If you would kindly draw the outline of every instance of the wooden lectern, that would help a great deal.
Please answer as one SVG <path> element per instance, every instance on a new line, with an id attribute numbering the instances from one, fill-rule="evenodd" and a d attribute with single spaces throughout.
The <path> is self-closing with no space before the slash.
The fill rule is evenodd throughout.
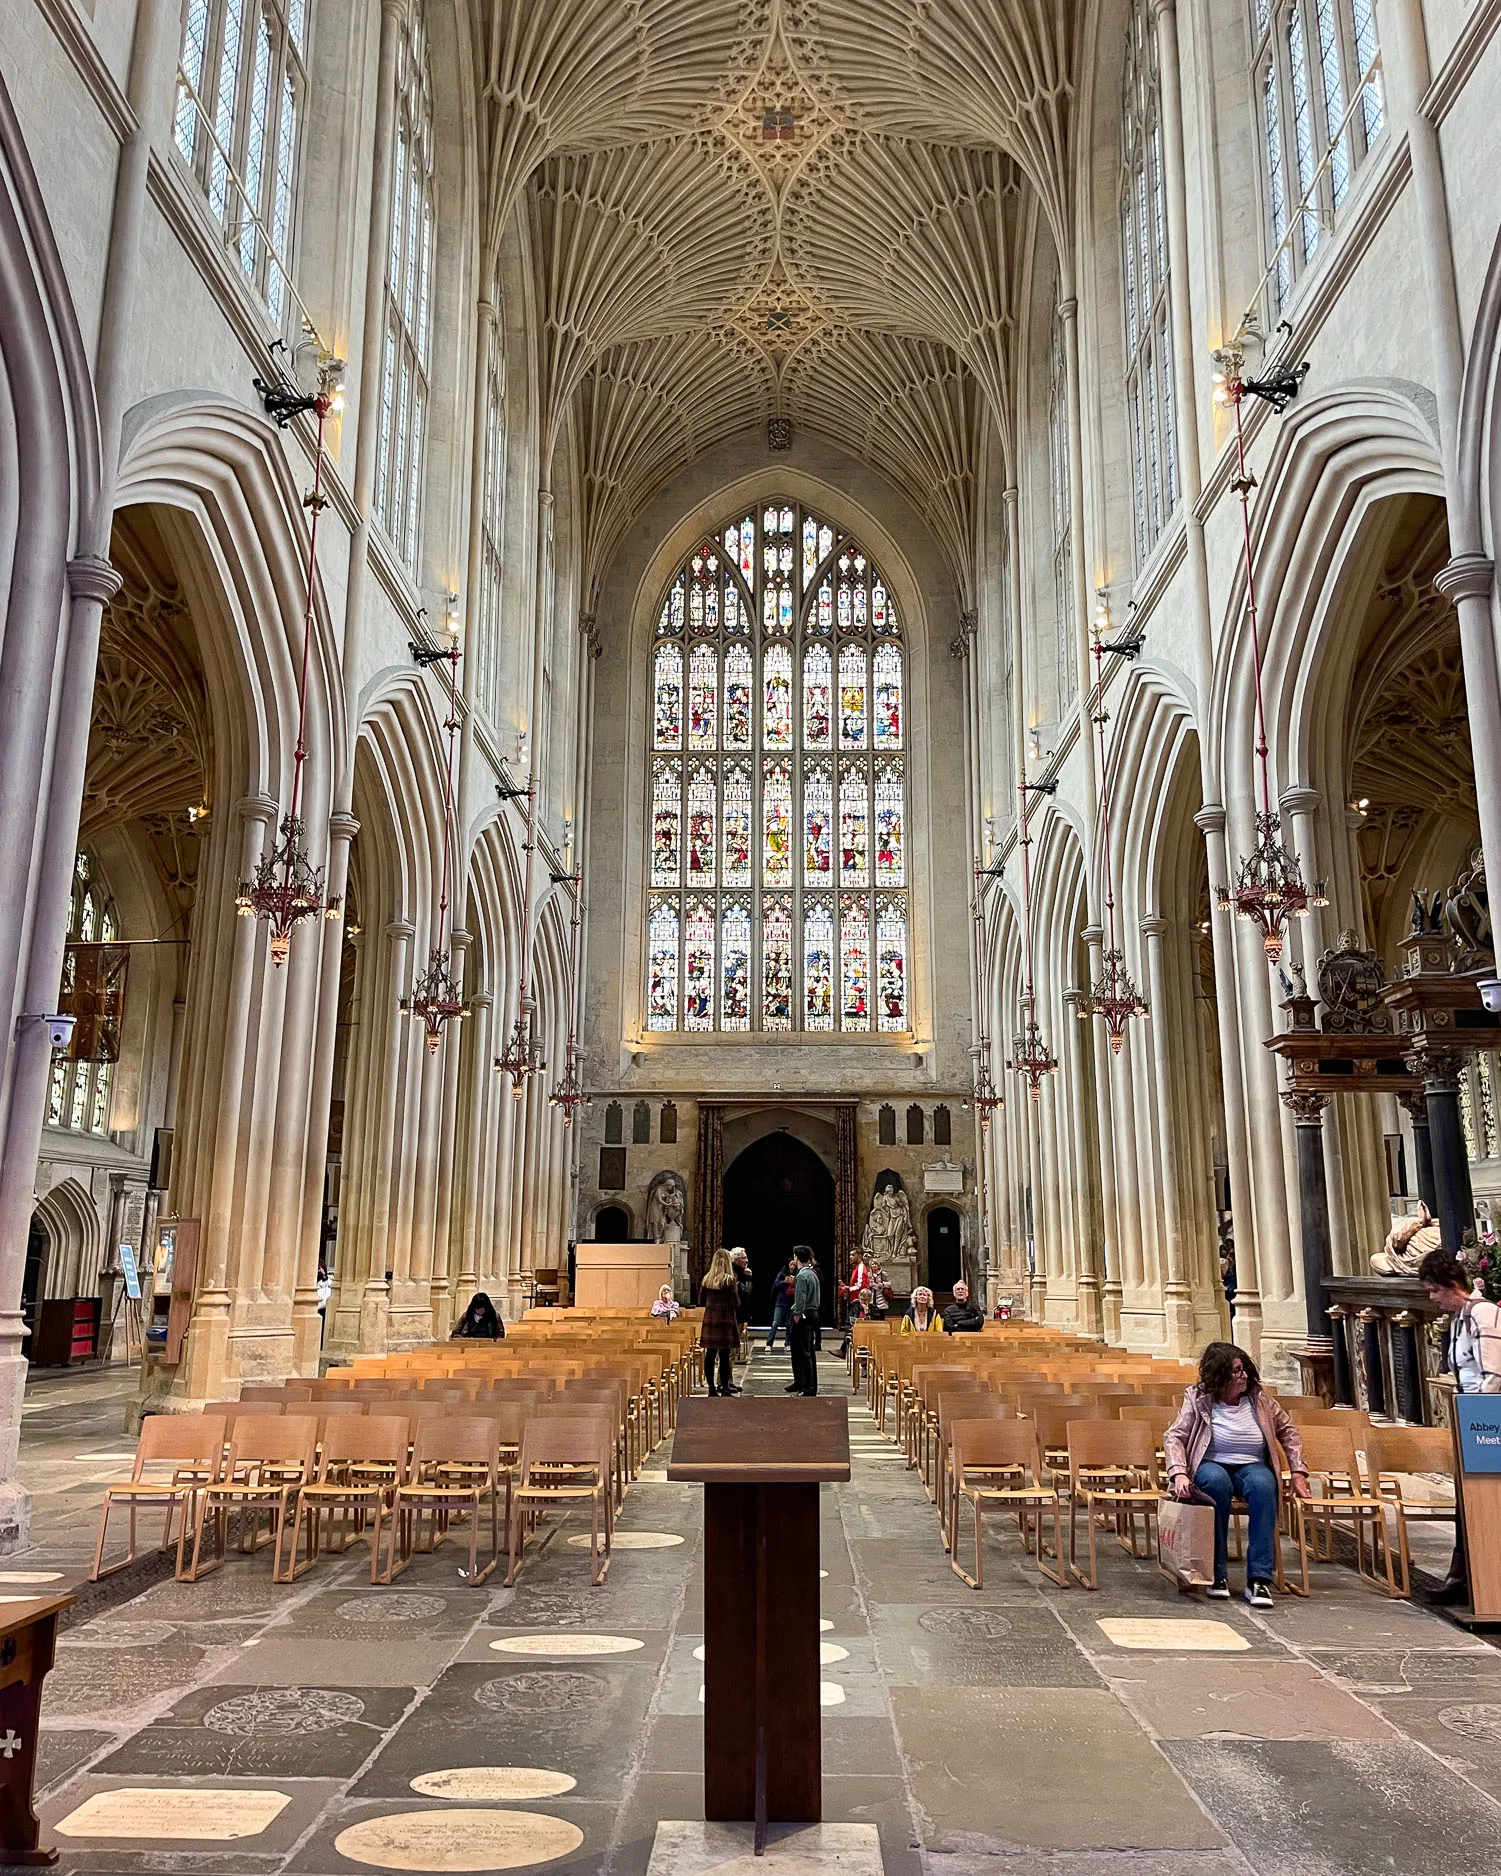
<path id="1" fill-rule="evenodd" d="M 1455 1479 L 1466 1552 L 1473 1622 L 1501 1622 L 1501 1395 L 1456 1393 L 1450 1402 L 1456 1461 Z"/>
<path id="2" fill-rule="evenodd" d="M 764 1849 L 767 1822 L 821 1822 L 819 1486 L 851 1477 L 847 1409 L 843 1399 L 694 1398 L 681 1403 L 668 1479 L 705 1485 L 705 1816 L 709 1821 L 755 1820 L 757 1855 Z"/>
<path id="3" fill-rule="evenodd" d="M 0 1613 L 0 1866 L 49 1866 L 58 1860 L 58 1850 L 39 1846 L 40 1828 L 32 1805 L 43 1679 L 53 1665 L 58 1615 L 73 1605 L 73 1595 L 58 1594 L 12 1601 Z"/>

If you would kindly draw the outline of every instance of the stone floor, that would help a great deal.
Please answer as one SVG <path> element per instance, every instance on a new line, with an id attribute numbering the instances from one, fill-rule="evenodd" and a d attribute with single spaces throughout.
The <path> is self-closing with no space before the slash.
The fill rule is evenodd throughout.
<path id="1" fill-rule="evenodd" d="M 853 1481 L 824 1493 L 825 1830 L 781 1833 L 771 1859 L 788 1876 L 918 1876 L 1233 1876 L 1476 1876 L 1501 1870 L 1501 1652 L 1431 1613 L 1383 1598 L 1346 1568 L 1321 1567 L 1312 1600 L 1280 1602 L 1271 1614 L 1183 1601 L 1152 1567 L 1109 1548 L 1099 1594 L 1043 1583 L 1008 1533 L 991 1541 L 983 1593 L 951 1573 L 919 1483 L 852 1402 Z M 547 1868 L 574 1876 L 753 1876 L 744 1833 L 701 1825 L 701 1492 L 666 1483 L 660 1452 L 629 1494 L 608 1582 L 592 1591 L 573 1527 L 559 1523 L 530 1555 L 515 1591 L 464 1586 L 452 1547 L 417 1561 L 395 1588 L 372 1590 L 358 1561 L 323 1562 L 295 1588 L 273 1587 L 265 1558 L 235 1563 L 199 1585 L 121 1583 L 116 1607 L 83 1607 L 48 1682 L 39 1807 L 65 1872 L 333 1872 Z M 23 1571 L 77 1577 L 90 1559 L 100 1484 L 131 1445 L 120 1433 L 124 1380 L 73 1376 L 32 1386 L 23 1430 L 23 1472 L 36 1494 L 36 1546 L 0 1571 L 0 1594 L 24 1593 Z M 788 1371 L 783 1353 L 754 1360 L 748 1386 L 778 1391 Z M 842 1367 L 824 1361 L 824 1391 L 846 1393 Z"/>

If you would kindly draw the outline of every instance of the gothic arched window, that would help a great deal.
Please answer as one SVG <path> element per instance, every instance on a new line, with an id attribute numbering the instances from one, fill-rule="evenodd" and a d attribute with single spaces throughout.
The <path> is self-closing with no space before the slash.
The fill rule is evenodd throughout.
<path id="1" fill-rule="evenodd" d="M 1138 562 L 1146 560 L 1177 505 L 1178 491 L 1169 296 L 1169 268 L 1162 135 L 1159 112 L 1157 42 L 1151 10 L 1144 0 L 1134 0 L 1129 19 L 1123 91 L 1120 213 L 1123 255 L 1127 401 L 1132 455 L 1132 492 Z"/>
<path id="2" fill-rule="evenodd" d="M 727 522 L 686 557 L 664 595 L 651 648 L 646 1022 L 650 1032 L 903 1032 L 909 1030 L 906 655 L 898 614 L 888 585 L 859 542 L 812 512 L 780 499 Z"/>
<path id="3" fill-rule="evenodd" d="M 386 277 L 375 509 L 390 540 L 410 572 L 416 572 L 429 390 L 435 233 L 433 91 L 421 0 L 409 0 L 397 48 L 397 103 Z"/>

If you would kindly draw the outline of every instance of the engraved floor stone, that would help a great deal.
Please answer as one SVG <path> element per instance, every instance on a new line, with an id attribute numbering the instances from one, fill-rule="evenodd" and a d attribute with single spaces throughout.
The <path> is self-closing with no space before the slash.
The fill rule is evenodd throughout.
<path id="1" fill-rule="evenodd" d="M 1441 1709 L 1437 1715 L 1439 1723 L 1449 1731 L 1465 1739 L 1490 1742 L 1501 1741 L 1501 1704 L 1487 1703 L 1474 1703 L 1449 1706 Z"/>
<path id="2" fill-rule="evenodd" d="M 601 1656 L 634 1652 L 643 1648 L 644 1644 L 640 1638 L 583 1632 L 512 1636 L 493 1640 L 488 1645 L 492 1651 L 521 1656 Z"/>
<path id="3" fill-rule="evenodd" d="M 649 1531 L 617 1529 L 613 1534 L 612 1547 L 618 1550 L 648 1550 L 672 1548 L 684 1543 L 682 1534 Z M 589 1548 L 591 1541 L 590 1533 L 584 1532 L 569 1537 L 567 1541 L 572 1547 Z"/>
<path id="4" fill-rule="evenodd" d="M 64 1580 L 64 1571 L 9 1571 L 0 1573 L 0 1585 L 19 1585 L 53 1583 Z"/>
<path id="5" fill-rule="evenodd" d="M 69 1649 L 102 1649 L 159 1648 L 177 1633 L 178 1625 L 165 1622 L 128 1622 L 112 1617 L 102 1622 L 92 1623 L 65 1632 L 61 1642 Z"/>
<path id="6" fill-rule="evenodd" d="M 154 1786 L 97 1792 L 55 1825 L 56 1833 L 67 1838 L 148 1839 L 225 1842 L 260 1835 L 291 1802 L 288 1794 L 272 1790 L 222 1789 Z"/>
<path id="7" fill-rule="evenodd" d="M 401 1717 L 411 1698 L 410 1687 L 213 1686 L 197 1688 L 180 1699 L 167 1713 L 130 1737 L 97 1769 L 106 1774 L 171 1778 L 347 1778 L 353 1776 Z"/>
<path id="8" fill-rule="evenodd" d="M 340 1603 L 334 1612 L 342 1621 L 359 1626 L 396 1622 L 417 1622 L 431 1619 L 443 1614 L 448 1605 L 446 1599 L 433 1595 L 397 1591 L 376 1597 L 364 1597 Z"/>
<path id="9" fill-rule="evenodd" d="M 203 1717 L 203 1724 L 211 1730 L 246 1738 L 260 1737 L 283 1738 L 327 1732 L 362 1719 L 365 1704 L 355 1696 L 336 1690 L 312 1688 L 278 1688 L 260 1690 L 217 1703 Z"/>
<path id="10" fill-rule="evenodd" d="M 412 1790 L 420 1795 L 469 1802 L 509 1802 L 556 1797 L 575 1790 L 577 1780 L 569 1774 L 540 1768 L 475 1766 L 417 1775 L 409 1781 Z"/>
<path id="11" fill-rule="evenodd" d="M 481 1706 L 524 1714 L 553 1714 L 606 1699 L 610 1684 L 600 1677 L 584 1672 L 560 1672 L 538 1671 L 483 1682 L 474 1692 L 474 1699 Z"/>
<path id="12" fill-rule="evenodd" d="M 583 1832 L 570 1821 L 532 1812 L 473 1808 L 458 1812 L 417 1811 L 361 1820 L 338 1834 L 333 1847 L 346 1859 L 380 1869 L 393 1871 L 476 1872 L 524 1868 L 570 1855 L 583 1841 Z"/>
<path id="13" fill-rule="evenodd" d="M 869 1876 L 884 1876 L 879 1829 L 869 1823 L 770 1824 L 764 1856 L 754 1855 L 752 1825 L 691 1821 L 662 1820 L 656 1824 L 647 1876 L 753 1876 Z"/>

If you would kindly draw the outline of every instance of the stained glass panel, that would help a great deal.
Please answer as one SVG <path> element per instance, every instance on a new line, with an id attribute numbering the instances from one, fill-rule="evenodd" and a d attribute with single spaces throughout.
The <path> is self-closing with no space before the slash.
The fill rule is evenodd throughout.
<path id="1" fill-rule="evenodd" d="M 726 1031 L 743 1031 L 750 1027 L 751 924 L 749 905 L 742 901 L 732 900 L 725 904 L 721 938 L 721 998 L 719 1027 Z"/>
<path id="2" fill-rule="evenodd" d="M 845 760 L 840 765 L 839 813 L 840 817 L 840 882 L 842 886 L 856 887 L 869 885 L 869 808 L 867 794 L 867 773 L 865 765 L 859 761 Z"/>
<path id="3" fill-rule="evenodd" d="M 803 657 L 803 745 L 806 750 L 825 750 L 831 747 L 832 733 L 832 656 L 827 646 L 812 644 L 805 649 Z"/>
<path id="4" fill-rule="evenodd" d="M 867 660 L 865 651 L 856 645 L 844 645 L 839 654 L 840 726 L 838 743 L 843 750 L 861 750 L 867 746 L 866 697 L 867 691 Z"/>
<path id="5" fill-rule="evenodd" d="M 899 750 L 903 743 L 903 678 L 901 649 L 887 642 L 877 647 L 873 661 L 874 691 L 874 745 L 879 750 Z"/>
<path id="6" fill-rule="evenodd" d="M 904 793 L 902 771 L 898 763 L 885 763 L 878 769 L 875 786 L 876 882 L 882 885 L 900 885 L 905 883 L 904 856 Z"/>
<path id="7" fill-rule="evenodd" d="M 701 765 L 692 770 L 687 791 L 688 837 L 687 884 L 692 887 L 712 887 L 715 881 L 717 802 L 716 776 L 713 768 Z"/>
<path id="8" fill-rule="evenodd" d="M 793 971 L 792 956 L 792 901 L 784 896 L 764 899 L 762 909 L 762 1029 L 769 1031 L 788 1031 L 792 1026 Z"/>
<path id="9" fill-rule="evenodd" d="M 675 899 L 653 900 L 649 923 L 647 1019 L 649 1029 L 655 1031 L 676 1029 L 678 1019 L 678 980 L 679 916 Z"/>
<path id="10" fill-rule="evenodd" d="M 682 745 L 683 656 L 676 645 L 665 644 L 658 647 L 655 654 L 654 744 L 658 750 L 679 749 Z"/>
<path id="11" fill-rule="evenodd" d="M 731 764 L 725 769 L 723 787 L 723 885 L 747 885 L 751 877 L 752 829 L 752 804 L 750 771 L 744 764 Z"/>
<path id="12" fill-rule="evenodd" d="M 883 895 L 878 902 L 877 925 L 877 951 L 879 1028 L 885 1032 L 902 1031 L 908 1028 L 906 977 L 906 920 L 904 899 L 897 895 Z"/>
<path id="13" fill-rule="evenodd" d="M 863 895 L 846 895 L 841 900 L 841 932 L 842 1028 L 846 1030 L 868 1030 L 870 1026 L 870 925 L 868 903 Z"/>
<path id="14" fill-rule="evenodd" d="M 828 764 L 809 764 L 804 775 L 803 796 L 804 877 L 807 884 L 827 884 L 832 863 L 831 827 L 833 814 L 832 779 Z"/>
<path id="15" fill-rule="evenodd" d="M 689 900 L 685 928 L 684 977 L 684 1027 L 691 1031 L 711 1030 L 714 1026 L 715 915 L 712 901 Z"/>
<path id="16" fill-rule="evenodd" d="M 803 950 L 804 1028 L 811 1031 L 828 1031 L 834 1028 L 833 991 L 834 921 L 832 907 L 825 898 L 805 902 L 803 920 L 804 937 Z"/>
<path id="17" fill-rule="evenodd" d="M 790 882 L 792 875 L 792 792 L 790 764 L 785 761 L 768 761 L 763 766 L 763 878 L 772 883 Z"/>
<path id="18" fill-rule="evenodd" d="M 753 669 L 750 649 L 737 643 L 726 650 L 724 659 L 723 730 L 723 746 L 728 750 L 748 750 L 751 744 Z"/>
<path id="19" fill-rule="evenodd" d="M 901 1030 L 908 1027 L 906 933 L 905 860 L 905 695 L 900 621 L 889 589 L 858 544 L 800 506 L 778 502 L 722 525 L 685 560 L 663 597 L 653 661 L 648 1028 L 704 1033 Z"/>
<path id="20" fill-rule="evenodd" d="M 791 748 L 792 743 L 792 658 L 790 648 L 783 645 L 773 645 L 764 653 L 764 708 L 762 732 L 763 746 L 773 749 Z"/>
<path id="21" fill-rule="evenodd" d="M 694 647 L 689 662 L 689 747 L 696 749 L 713 749 L 717 743 L 718 655 L 713 645 L 701 644 Z"/>
<path id="22" fill-rule="evenodd" d="M 653 886 L 674 887 L 681 884 L 681 766 L 676 760 L 659 760 L 654 764 L 652 809 L 653 819 L 651 882 Z"/>

